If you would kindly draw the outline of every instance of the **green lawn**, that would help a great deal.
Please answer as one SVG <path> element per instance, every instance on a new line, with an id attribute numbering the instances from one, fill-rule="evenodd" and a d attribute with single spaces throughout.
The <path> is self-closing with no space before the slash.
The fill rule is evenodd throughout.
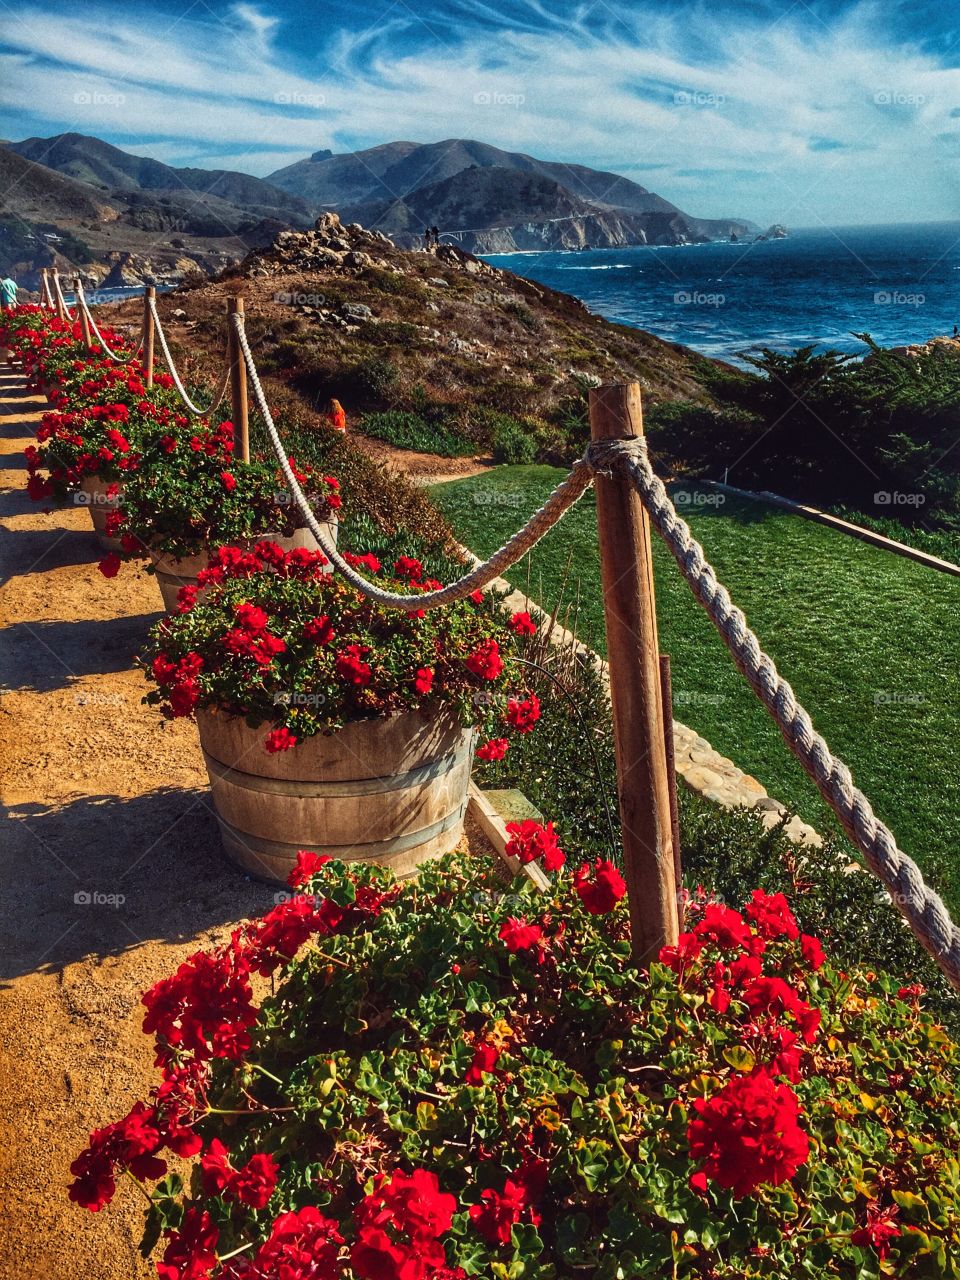
<path id="1" fill-rule="evenodd" d="M 956 746 L 960 691 L 960 581 L 774 508 L 728 498 L 722 507 L 691 502 L 680 508 L 726 586 L 835 753 L 845 760 L 876 811 L 958 911 L 960 907 L 960 759 Z M 676 714 L 820 830 L 831 828 L 832 816 L 783 743 L 763 707 L 749 689 L 659 539 L 655 559 L 661 649 L 671 655 Z M 604 651 L 604 628 L 592 491 L 509 576 L 548 609 L 557 603 L 574 553 L 563 601 L 581 595 L 576 630 L 585 643 Z M 431 493 L 463 542 L 480 555 L 490 554 L 524 521 L 565 473 L 549 466 L 501 467 L 483 475 L 434 487 Z"/>

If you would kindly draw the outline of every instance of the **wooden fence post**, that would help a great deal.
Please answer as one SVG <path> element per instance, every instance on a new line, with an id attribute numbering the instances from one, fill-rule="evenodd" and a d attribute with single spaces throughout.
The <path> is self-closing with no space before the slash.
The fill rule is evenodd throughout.
<path id="1" fill-rule="evenodd" d="M 228 346 L 230 365 L 230 373 L 232 416 L 235 431 L 239 431 L 240 453 L 241 460 L 246 463 L 250 462 L 249 422 L 246 368 L 242 351 L 232 322 L 229 318 L 235 315 L 244 316 L 244 299 L 238 295 L 228 298 Z"/>
<path id="2" fill-rule="evenodd" d="M 147 285 L 144 292 L 143 321 L 143 362 L 146 372 L 146 388 L 152 388 L 154 380 L 155 346 L 155 326 L 150 303 L 156 299 L 156 287 Z"/>
<path id="3" fill-rule="evenodd" d="M 58 269 L 54 268 L 53 271 L 55 306 L 58 318 L 62 321 L 67 321 L 66 310 L 62 296 L 62 292 L 59 281 L 59 274 Z"/>
<path id="4" fill-rule="evenodd" d="M 75 279 L 76 307 L 81 328 L 83 341 L 87 350 L 92 349 L 92 335 L 90 326 L 85 310 L 80 302 L 82 286 L 81 280 L 78 275 Z"/>
<path id="5" fill-rule="evenodd" d="M 678 935 L 678 907 L 657 627 L 649 519 L 635 490 L 626 478 L 616 474 L 610 478 L 596 477 L 596 502 L 624 859 L 635 961 L 641 966 L 655 959 L 662 945 L 675 943 Z M 620 439 L 643 434 L 640 391 L 638 383 L 604 385 L 590 391 L 590 421 L 592 441 Z"/>
<path id="6" fill-rule="evenodd" d="M 663 704 L 664 736 L 670 803 L 675 882 L 679 893 L 683 884 L 676 768 L 673 723 L 673 704 L 671 662 L 669 655 L 660 655 L 659 666 Z"/>
<path id="7" fill-rule="evenodd" d="M 41 268 L 40 272 L 41 282 L 40 292 L 41 294 L 41 305 L 49 309 L 53 309 L 53 303 L 48 276 L 47 268 Z"/>

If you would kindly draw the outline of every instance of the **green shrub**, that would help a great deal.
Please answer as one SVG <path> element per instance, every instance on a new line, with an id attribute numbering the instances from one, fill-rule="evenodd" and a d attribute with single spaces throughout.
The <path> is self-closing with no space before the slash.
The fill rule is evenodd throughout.
<path id="1" fill-rule="evenodd" d="M 537 450 L 535 441 L 519 422 L 505 416 L 495 430 L 493 436 L 493 455 L 496 462 L 510 464 L 529 464 L 535 460 Z"/>
<path id="2" fill-rule="evenodd" d="M 440 425 L 429 422 L 418 414 L 397 410 L 387 412 L 367 414 L 362 420 L 361 428 L 365 434 L 403 448 L 448 457 L 470 456 L 475 450 L 471 443 Z"/>

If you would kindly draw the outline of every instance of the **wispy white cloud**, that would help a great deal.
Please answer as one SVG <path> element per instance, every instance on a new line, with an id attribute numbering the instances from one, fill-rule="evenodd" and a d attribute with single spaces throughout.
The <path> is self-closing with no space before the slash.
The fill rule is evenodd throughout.
<path id="1" fill-rule="evenodd" d="M 401 137 L 427 141 L 464 135 L 549 157 L 595 164 L 639 177 L 656 173 L 656 190 L 699 214 L 739 213 L 771 221 L 834 221 L 955 216 L 960 188 L 958 157 L 960 70 L 932 50 L 891 38 L 880 5 L 867 1 L 832 17 L 827 26 L 802 5 L 772 21 L 730 22 L 705 7 L 682 6 L 660 14 L 604 5 L 570 19 L 532 1 L 493 40 L 479 29 L 499 21 L 493 7 L 479 0 L 458 9 L 459 30 L 443 12 L 425 22 L 405 4 L 384 2 L 384 13 L 365 30 L 332 32 L 312 70 L 278 16 L 261 5 L 239 3 L 196 21 L 111 15 L 107 23 L 88 7 L 65 18 L 28 3 L 4 29 L 0 106 L 53 132 L 70 128 L 139 143 L 133 148 L 172 162 L 231 164 L 260 174 L 320 147 L 346 149 Z"/>

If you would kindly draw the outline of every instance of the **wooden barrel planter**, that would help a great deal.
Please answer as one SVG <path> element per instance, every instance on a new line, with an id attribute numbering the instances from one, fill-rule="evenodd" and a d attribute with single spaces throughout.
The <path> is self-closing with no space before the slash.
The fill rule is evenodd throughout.
<path id="1" fill-rule="evenodd" d="M 107 494 L 108 483 L 97 476 L 86 476 L 82 482 L 79 491 L 75 496 L 75 502 L 88 508 L 99 545 L 103 550 L 118 552 L 122 549 L 120 538 L 108 536 L 106 532 L 106 522 L 108 515 L 119 507 L 122 501 L 122 488 L 113 497 Z"/>
<path id="2" fill-rule="evenodd" d="M 185 585 L 197 586 L 197 575 L 209 564 L 209 556 L 206 550 L 195 556 L 182 558 L 150 552 L 156 569 L 156 577 L 162 596 L 165 610 L 169 613 L 176 610 L 178 591 Z M 262 540 L 274 541 L 285 550 L 304 547 L 310 550 L 320 550 L 317 541 L 309 529 L 301 528 L 287 538 L 270 532 L 264 533 L 256 539 L 244 541 L 241 545 L 249 547 Z M 335 545 L 338 533 L 338 521 L 330 520 L 322 525 Z M 332 566 L 327 566 L 326 571 L 330 571 Z"/>
<path id="3" fill-rule="evenodd" d="M 389 867 L 397 876 L 410 876 L 423 861 L 452 851 L 462 838 L 471 769 L 474 730 L 464 728 L 455 713 L 430 714 L 413 712 L 352 722 L 332 734 L 309 737 L 290 750 L 270 755 L 262 744 L 268 728 L 251 729 L 243 718 L 203 709 L 196 716 L 224 851 L 232 860 L 256 878 L 284 884 L 302 848 L 347 861 L 369 861 Z"/>

